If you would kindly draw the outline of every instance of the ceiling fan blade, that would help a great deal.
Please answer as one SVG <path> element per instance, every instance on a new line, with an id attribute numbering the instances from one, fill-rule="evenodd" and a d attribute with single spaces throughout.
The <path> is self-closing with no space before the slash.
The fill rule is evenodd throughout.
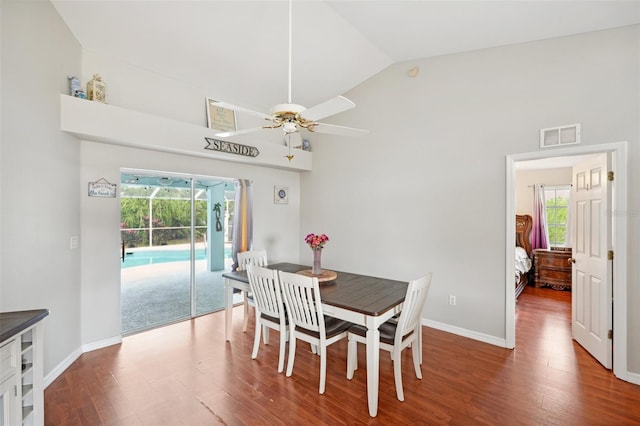
<path id="1" fill-rule="evenodd" d="M 316 123 L 312 128 L 311 132 L 339 135 L 350 136 L 364 136 L 370 132 L 367 130 L 349 127 L 327 124 L 320 123 Z"/>
<path id="2" fill-rule="evenodd" d="M 215 133 L 214 136 L 219 137 L 225 137 L 223 138 L 230 137 L 245 134 L 246 134 L 258 131 L 265 129 L 264 125 L 259 127 L 257 127 L 239 130 L 234 131 L 230 131 Z"/>
<path id="3" fill-rule="evenodd" d="M 252 115 L 269 120 L 271 120 L 272 116 L 264 113 L 252 110 L 242 107 L 225 102 L 210 99 L 209 101 L 211 106 L 216 107 L 221 107 L 227 109 Z"/>
<path id="4" fill-rule="evenodd" d="M 316 121 L 339 113 L 355 107 L 355 103 L 342 96 L 337 97 L 307 109 L 300 113 L 301 116 L 307 120 Z"/>

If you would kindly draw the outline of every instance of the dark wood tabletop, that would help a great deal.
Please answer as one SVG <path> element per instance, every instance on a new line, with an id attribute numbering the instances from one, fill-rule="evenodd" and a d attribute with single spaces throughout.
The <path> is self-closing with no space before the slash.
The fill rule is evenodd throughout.
<path id="1" fill-rule="evenodd" d="M 406 282 L 368 276 L 346 272 L 336 271 L 338 277 L 333 281 L 320 284 L 320 292 L 323 303 L 372 316 L 378 316 L 391 309 L 404 301 L 408 285 Z M 309 266 L 286 263 L 277 263 L 266 267 L 287 272 L 295 273 L 309 268 Z M 246 271 L 224 272 L 223 277 L 247 283 L 248 279 Z"/>

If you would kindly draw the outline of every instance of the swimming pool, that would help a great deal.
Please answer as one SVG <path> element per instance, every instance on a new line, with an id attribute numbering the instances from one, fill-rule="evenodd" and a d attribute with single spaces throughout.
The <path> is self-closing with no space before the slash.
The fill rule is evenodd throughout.
<path id="1" fill-rule="evenodd" d="M 126 251 L 125 261 L 121 263 L 121 269 L 132 267 L 171 262 L 184 261 L 188 261 L 190 258 L 190 251 L 183 249 L 159 249 L 151 249 L 147 250 Z M 196 249 L 195 254 L 195 260 L 204 260 L 206 255 L 206 249 Z M 231 257 L 231 249 L 227 247 L 225 249 L 225 257 Z"/>

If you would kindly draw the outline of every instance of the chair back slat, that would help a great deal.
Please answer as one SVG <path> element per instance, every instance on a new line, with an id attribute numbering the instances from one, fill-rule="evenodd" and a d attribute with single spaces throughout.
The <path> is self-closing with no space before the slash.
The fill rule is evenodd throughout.
<path id="1" fill-rule="evenodd" d="M 239 252 L 237 255 L 238 262 L 238 266 L 237 270 L 246 270 L 248 264 L 262 267 L 267 266 L 267 255 L 266 250 L 255 250 L 251 251 Z"/>
<path id="2" fill-rule="evenodd" d="M 321 304 L 318 281 L 316 277 L 311 277 L 280 271 L 279 276 L 285 303 L 289 317 L 289 321 L 298 327 L 324 334 L 324 318 Z"/>
<path id="3" fill-rule="evenodd" d="M 251 290 L 254 296 L 256 307 L 259 312 L 276 318 L 280 318 L 284 319 L 284 306 L 277 271 L 247 263 L 247 273 Z"/>
<path id="4" fill-rule="evenodd" d="M 399 344 L 406 335 L 412 331 L 416 330 L 421 320 L 422 313 L 428 292 L 431 283 L 432 273 L 421 278 L 409 282 L 405 299 L 399 319 L 395 339 L 395 344 Z"/>

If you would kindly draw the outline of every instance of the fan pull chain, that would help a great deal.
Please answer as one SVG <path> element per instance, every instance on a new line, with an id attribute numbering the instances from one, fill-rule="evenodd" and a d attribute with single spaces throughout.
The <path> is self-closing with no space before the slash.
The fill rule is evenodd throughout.
<path id="1" fill-rule="evenodd" d="M 287 142 L 289 150 L 289 155 L 285 156 L 290 162 L 294 157 L 294 155 L 292 155 L 291 148 L 291 140 L 290 142 L 291 133 L 288 133 L 286 134 L 287 138 Z"/>

